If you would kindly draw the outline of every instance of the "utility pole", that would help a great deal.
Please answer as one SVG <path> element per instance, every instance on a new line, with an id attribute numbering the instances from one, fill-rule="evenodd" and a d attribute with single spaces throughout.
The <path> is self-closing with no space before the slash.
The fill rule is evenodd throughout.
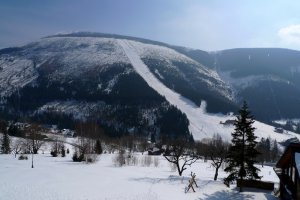
<path id="1" fill-rule="evenodd" d="M 32 150 L 32 164 L 31 168 L 34 168 L 33 161 L 33 156 L 34 154 Z"/>

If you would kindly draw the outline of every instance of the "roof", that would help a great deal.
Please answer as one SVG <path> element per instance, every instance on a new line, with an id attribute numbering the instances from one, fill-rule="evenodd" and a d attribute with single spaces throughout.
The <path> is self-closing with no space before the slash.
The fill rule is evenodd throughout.
<path id="1" fill-rule="evenodd" d="M 295 153 L 295 161 L 296 167 L 298 171 L 299 174 L 300 170 L 300 153 Z"/>
<path id="2" fill-rule="evenodd" d="M 279 160 L 276 165 L 276 168 L 283 168 L 289 164 L 291 159 L 294 152 L 300 153 L 300 143 L 290 143 L 287 147 Z"/>

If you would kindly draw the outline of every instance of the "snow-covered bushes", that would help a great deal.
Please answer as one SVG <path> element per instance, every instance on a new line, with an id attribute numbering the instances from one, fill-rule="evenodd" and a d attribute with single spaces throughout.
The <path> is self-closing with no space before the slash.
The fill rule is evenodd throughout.
<path id="1" fill-rule="evenodd" d="M 159 158 L 158 157 L 154 157 L 153 160 L 154 166 L 157 167 L 159 166 Z"/>
<path id="2" fill-rule="evenodd" d="M 75 151 L 72 157 L 72 160 L 75 162 L 80 162 L 85 161 L 87 163 L 93 163 L 97 161 L 98 155 L 96 154 L 82 154 Z"/>
<path id="3" fill-rule="evenodd" d="M 98 155 L 96 154 L 86 154 L 85 156 L 84 154 L 84 159 L 86 162 L 87 163 L 93 163 L 97 161 Z"/>
<path id="4" fill-rule="evenodd" d="M 74 151 L 73 158 L 72 156 L 74 162 L 78 162 L 85 161 L 89 163 L 95 162 L 97 159 L 97 157 L 100 153 L 101 155 L 103 151 L 100 139 L 98 138 L 94 135 L 87 135 L 87 138 L 86 136 L 79 136 L 78 135 L 77 140 L 74 146 Z M 83 135 L 83 132 L 79 134 L 82 135 Z"/>
<path id="5" fill-rule="evenodd" d="M 50 154 L 54 157 L 57 157 L 60 153 L 62 157 L 65 157 L 65 150 L 64 141 L 61 141 L 57 138 L 55 138 L 52 144 L 51 149 L 51 150 Z"/>
<path id="6" fill-rule="evenodd" d="M 121 167 L 126 164 L 125 158 L 126 154 L 125 156 L 125 150 L 120 150 L 118 154 L 115 154 L 117 155 L 113 158 L 113 162 L 115 166 L 120 167 Z"/>
<path id="7" fill-rule="evenodd" d="M 119 153 L 114 156 L 112 161 L 114 165 L 114 166 L 119 167 L 126 166 L 124 165 L 131 166 L 135 166 L 150 167 L 152 166 L 157 167 L 159 166 L 159 157 L 150 156 L 146 155 L 138 156 L 133 153 L 126 152 L 125 150 L 120 150 Z"/>
<path id="8" fill-rule="evenodd" d="M 72 157 L 72 160 L 75 162 L 79 162 L 83 161 L 84 157 L 84 155 L 83 154 L 79 154 L 77 153 L 79 152 L 75 151 Z"/>
<path id="9" fill-rule="evenodd" d="M 141 160 L 141 165 L 145 167 L 150 167 L 153 161 L 152 158 L 152 156 L 151 156 L 146 155 L 142 157 Z"/>
<path id="10" fill-rule="evenodd" d="M 23 154 L 19 156 L 18 160 L 28 160 L 28 159 L 27 155 L 23 155 Z"/>
<path id="11" fill-rule="evenodd" d="M 129 165 L 134 166 L 138 165 L 138 158 L 132 153 L 128 153 L 125 157 L 125 161 L 126 165 Z"/>

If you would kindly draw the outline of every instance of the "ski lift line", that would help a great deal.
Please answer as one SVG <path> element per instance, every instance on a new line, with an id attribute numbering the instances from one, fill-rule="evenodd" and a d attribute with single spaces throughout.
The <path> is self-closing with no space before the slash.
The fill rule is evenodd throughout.
<path id="1" fill-rule="evenodd" d="M 267 80 L 271 93 L 274 104 L 276 109 L 278 113 L 280 118 L 282 118 L 281 113 L 279 108 L 278 103 L 275 97 L 274 91 L 270 82 L 270 81 Z M 271 76 L 269 74 L 269 76 L 271 80 Z"/>

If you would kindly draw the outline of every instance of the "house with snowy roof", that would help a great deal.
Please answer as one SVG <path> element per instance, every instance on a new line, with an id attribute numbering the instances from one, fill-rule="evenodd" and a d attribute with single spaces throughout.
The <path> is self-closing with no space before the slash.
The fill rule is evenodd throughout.
<path id="1" fill-rule="evenodd" d="M 280 186 L 279 190 L 281 199 L 300 199 L 300 179 L 299 175 L 300 169 L 300 143 L 290 143 L 286 148 L 283 154 L 279 160 L 274 168 L 274 170 L 278 176 L 280 180 Z"/>

